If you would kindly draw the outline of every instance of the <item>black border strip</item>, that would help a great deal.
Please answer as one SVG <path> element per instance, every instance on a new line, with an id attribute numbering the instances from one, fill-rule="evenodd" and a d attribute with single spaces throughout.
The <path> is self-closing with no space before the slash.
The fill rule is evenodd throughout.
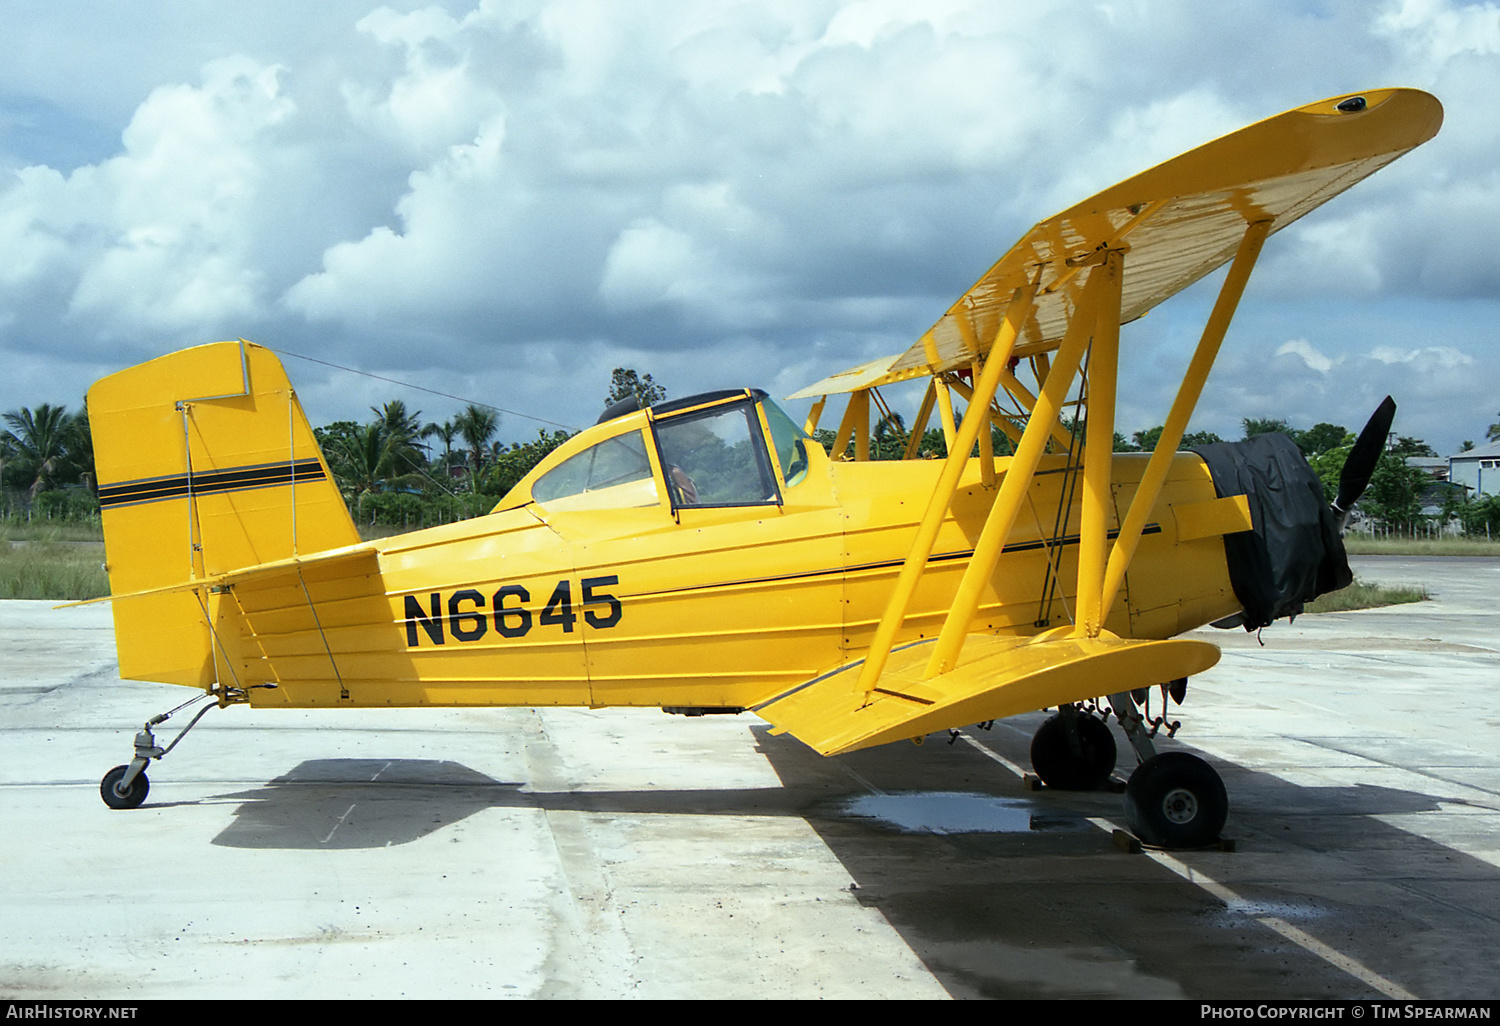
<path id="1" fill-rule="evenodd" d="M 100 509 L 105 509 L 184 498 L 191 496 L 287 485 L 297 482 L 312 482 L 326 480 L 327 476 L 320 459 L 311 458 L 289 463 L 265 464 L 228 468 L 189 475 L 185 474 L 135 480 L 99 486 Z"/>

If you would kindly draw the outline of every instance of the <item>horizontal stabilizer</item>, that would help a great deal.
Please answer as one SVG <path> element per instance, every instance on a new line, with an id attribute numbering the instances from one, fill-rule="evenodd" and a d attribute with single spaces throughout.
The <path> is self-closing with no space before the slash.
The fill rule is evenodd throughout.
<path id="1" fill-rule="evenodd" d="M 227 585 L 257 587 L 268 586 L 267 582 L 283 583 L 287 580 L 295 580 L 309 571 L 323 572 L 329 565 L 344 570 L 355 567 L 366 568 L 372 574 L 378 571 L 374 547 L 359 545 L 278 561 L 227 573 L 185 580 L 172 584 L 127 593 L 110 595 L 58 604 L 57 609 L 115 602 L 171 594 L 218 591 Z"/>
<path id="2" fill-rule="evenodd" d="M 761 717 L 827 756 L 1131 689 L 1146 687 L 1201 673 L 1219 662 L 1219 649 L 1211 643 L 1188 640 L 1136 641 L 1105 634 L 1095 639 L 1049 634 L 1026 638 L 971 635 L 964 644 L 961 664 L 946 673 L 923 680 L 933 641 L 920 642 L 892 652 L 869 702 L 858 684 L 860 662 L 841 668 L 755 710 Z"/>

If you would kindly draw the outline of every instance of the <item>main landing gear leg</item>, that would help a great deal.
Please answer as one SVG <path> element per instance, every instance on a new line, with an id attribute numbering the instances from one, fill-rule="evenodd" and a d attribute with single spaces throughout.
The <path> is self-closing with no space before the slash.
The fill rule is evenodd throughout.
<path id="1" fill-rule="evenodd" d="M 1128 780 L 1123 804 L 1128 827 L 1144 844 L 1165 849 L 1206 847 L 1217 842 L 1228 813 L 1227 793 L 1219 775 L 1205 760 L 1186 752 L 1156 753 L 1152 737 L 1165 719 L 1155 719 L 1149 729 L 1130 692 L 1108 696 L 1110 703 L 1140 761 Z M 1185 680 L 1169 686 L 1180 702 Z"/>
<path id="2" fill-rule="evenodd" d="M 136 809 L 143 803 L 149 791 L 149 781 L 144 770 L 150 759 L 162 759 L 202 717 L 214 704 L 206 705 L 165 749 L 157 745 L 152 728 L 164 722 L 177 712 L 197 702 L 218 698 L 219 694 L 208 692 L 146 722 L 135 738 L 135 756 L 129 763 L 111 769 L 101 780 L 100 791 L 103 802 L 112 809 Z"/>

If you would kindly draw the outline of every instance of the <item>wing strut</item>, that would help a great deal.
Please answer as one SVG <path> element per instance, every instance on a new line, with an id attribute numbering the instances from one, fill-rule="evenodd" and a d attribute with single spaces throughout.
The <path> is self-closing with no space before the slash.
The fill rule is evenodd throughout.
<path id="1" fill-rule="evenodd" d="M 920 449 L 921 443 L 936 402 L 936 391 L 941 385 L 934 376 L 930 379 L 917 415 L 910 429 L 907 446 L 903 456 L 903 460 L 912 460 L 916 458 Z"/>
<path id="2" fill-rule="evenodd" d="M 1166 421 L 1162 434 L 1153 452 L 1120 530 L 1109 559 L 1103 582 L 1100 620 L 1107 618 L 1138 544 L 1142 531 L 1156 500 L 1249 277 L 1273 225 L 1270 219 L 1254 221 L 1247 226 L 1235 257 Z"/>
<path id="3" fill-rule="evenodd" d="M 972 620 L 1026 496 L 1037 465 L 1045 451 L 1051 430 L 1097 328 L 1100 310 L 1118 310 L 1119 256 L 1111 253 L 1102 264 L 1091 267 L 1064 338 L 1003 481 L 957 591 L 923 677 L 930 678 L 951 670 L 957 663 Z M 999 381 L 997 362 L 1003 367 L 1010 357 L 1010 347 L 1001 348 L 997 342 L 986 362 L 985 377 Z M 987 395 L 977 388 L 970 410 L 986 413 L 993 385 Z"/>
<path id="4" fill-rule="evenodd" d="M 1027 404 L 1030 414 L 922 676 L 929 680 L 957 667 L 973 619 L 1052 435 L 1067 394 L 1088 353 L 1086 433 L 1077 589 L 1077 618 L 1069 633 L 1080 638 L 1100 637 L 1148 518 L 1272 222 L 1260 220 L 1246 227 L 1233 263 L 1114 545 L 1109 542 L 1114 427 L 1125 247 L 1102 249 L 1085 259 L 1087 276 L 1040 394 Z M 1037 284 L 1016 292 L 974 387 L 947 460 L 861 670 L 859 689 L 872 696 L 925 565 L 979 431 L 989 426 L 991 402 L 999 386 L 1017 392 L 1008 364 L 1019 331 L 1036 299 Z M 933 390 L 943 388 L 934 375 Z"/>
<path id="5" fill-rule="evenodd" d="M 962 421 L 951 444 L 938 484 L 931 497 L 889 602 L 878 626 L 860 674 L 858 685 L 867 695 L 872 692 L 879 679 L 913 595 L 930 556 L 945 515 L 982 426 L 988 428 L 989 406 L 1021 329 L 1030 313 L 1040 282 L 1040 273 L 1032 283 L 1014 293 Z M 939 389 L 939 402 L 945 389 Z"/>
<path id="6" fill-rule="evenodd" d="M 1103 627 L 1102 590 L 1108 553 L 1108 531 L 1112 500 L 1111 483 L 1124 253 L 1118 249 L 1107 252 L 1105 262 L 1092 271 L 1090 281 L 1101 280 L 1087 374 L 1087 410 L 1077 589 L 1077 618 L 1073 635 L 1097 639 Z"/>

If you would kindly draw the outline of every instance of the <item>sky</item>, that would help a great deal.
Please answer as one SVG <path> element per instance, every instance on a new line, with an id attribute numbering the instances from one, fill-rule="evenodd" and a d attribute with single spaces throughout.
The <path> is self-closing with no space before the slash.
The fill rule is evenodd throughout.
<path id="1" fill-rule="evenodd" d="M 418 3 L 9 0 L 0 6 L 0 411 L 49 402 L 77 409 L 92 380 L 182 347 L 239 337 L 365 373 L 284 357 L 312 423 L 371 418 L 370 407 L 400 397 L 426 421 L 450 418 L 466 399 L 500 407 L 506 441 L 595 421 L 617 365 L 649 373 L 673 395 L 751 385 L 782 397 L 825 375 L 908 346 L 1032 225 L 1119 180 L 1245 124 L 1330 96 L 1396 84 L 1429 90 L 1445 104 L 1439 136 L 1270 240 L 1191 426 L 1237 439 L 1244 417 L 1360 425 L 1387 392 L 1400 404 L 1395 428 L 1449 455 L 1500 418 L 1500 117 L 1487 109 L 1500 92 L 1500 6 L 1447 0 L 1248 0 L 1229 8 L 1188 0 L 1089 2 L 972 0 L 452 0 Z M 1217 288 L 1217 274 L 1124 329 L 1118 426 L 1127 433 L 1162 423 Z"/>

